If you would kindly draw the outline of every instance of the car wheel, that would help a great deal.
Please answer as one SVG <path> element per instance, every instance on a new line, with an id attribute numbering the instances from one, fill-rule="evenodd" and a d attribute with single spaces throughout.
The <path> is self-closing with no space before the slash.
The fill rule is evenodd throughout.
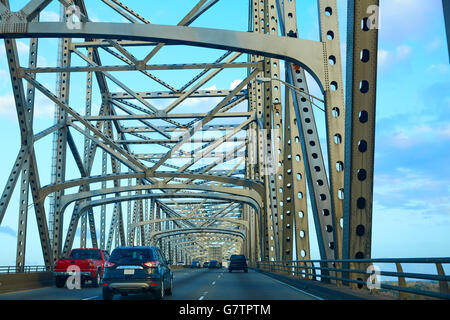
<path id="1" fill-rule="evenodd" d="M 65 284 L 66 280 L 66 278 L 64 277 L 59 277 L 59 276 L 55 278 L 55 284 L 57 288 L 63 288 Z"/>
<path id="2" fill-rule="evenodd" d="M 157 300 L 161 300 L 164 299 L 165 295 L 165 291 L 164 280 L 163 278 L 161 281 L 161 287 L 159 291 L 155 293 L 155 297 Z"/>
<path id="3" fill-rule="evenodd" d="M 111 291 L 111 290 L 105 287 L 104 287 L 102 292 L 103 294 L 103 300 L 112 300 L 114 295 Z"/>
<path id="4" fill-rule="evenodd" d="M 231 269 L 228 270 L 230 274 L 232 271 Z"/>
<path id="5" fill-rule="evenodd" d="M 167 296 L 171 296 L 173 291 L 173 278 L 170 279 L 170 284 L 168 289 L 167 289 L 165 293 Z"/>
<path id="6" fill-rule="evenodd" d="M 248 273 L 248 269 L 245 269 L 244 272 L 247 273 Z"/>
<path id="7" fill-rule="evenodd" d="M 92 286 L 96 288 L 99 287 L 101 280 L 100 273 L 100 269 L 96 274 L 94 278 L 92 280 Z"/>

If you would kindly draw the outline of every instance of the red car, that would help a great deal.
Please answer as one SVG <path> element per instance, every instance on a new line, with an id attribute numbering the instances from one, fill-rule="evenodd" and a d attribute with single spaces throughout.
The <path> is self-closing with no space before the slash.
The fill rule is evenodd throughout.
<path id="1" fill-rule="evenodd" d="M 100 249 L 88 249 L 82 248 L 80 249 L 73 249 L 67 259 L 58 259 L 55 264 L 54 269 L 55 281 L 56 287 L 60 288 L 64 287 L 68 277 L 72 274 L 73 269 L 68 270 L 69 267 L 74 266 L 78 267 L 80 271 L 81 283 L 84 283 L 86 280 L 91 281 L 94 288 L 99 286 L 103 275 L 105 262 L 109 259 L 109 255 L 107 251 Z"/>

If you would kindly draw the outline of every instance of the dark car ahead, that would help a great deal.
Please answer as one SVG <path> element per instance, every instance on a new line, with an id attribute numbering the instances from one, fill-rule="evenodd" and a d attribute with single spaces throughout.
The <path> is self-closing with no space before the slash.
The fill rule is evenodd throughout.
<path id="1" fill-rule="evenodd" d="M 192 261 L 191 266 L 189 267 L 194 268 L 200 268 L 200 262 L 198 261 Z"/>
<path id="2" fill-rule="evenodd" d="M 111 300 L 115 294 L 127 295 L 129 293 L 145 293 L 153 296 L 158 299 L 163 299 L 165 295 L 171 295 L 173 288 L 173 274 L 166 260 L 158 247 L 153 246 L 143 247 L 119 247 L 113 250 L 109 259 L 105 264 L 105 269 L 102 282 L 103 284 L 103 300 Z"/>
<path id="3" fill-rule="evenodd" d="M 245 255 L 231 255 L 229 264 L 228 269 L 229 272 L 232 272 L 234 270 L 241 270 L 245 272 L 246 273 L 248 272 L 248 268 Z"/>
<path id="4" fill-rule="evenodd" d="M 203 264 L 203 268 L 208 268 L 209 266 L 209 262 L 207 261 L 206 260 Z"/>
<path id="5" fill-rule="evenodd" d="M 221 268 L 221 263 L 220 265 L 219 261 L 215 260 L 213 260 L 209 261 L 209 263 L 208 268 L 213 269 L 217 268 Z"/>

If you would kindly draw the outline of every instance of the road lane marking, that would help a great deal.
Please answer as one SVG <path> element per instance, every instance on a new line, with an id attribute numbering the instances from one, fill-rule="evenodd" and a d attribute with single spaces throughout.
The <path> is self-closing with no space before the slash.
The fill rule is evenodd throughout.
<path id="1" fill-rule="evenodd" d="M 214 281 L 210 284 L 212 285 L 215 285 L 216 281 Z"/>
<path id="2" fill-rule="evenodd" d="M 199 296 L 201 297 L 197 300 L 203 300 L 207 294 L 209 292 L 205 292 L 201 295 L 203 296 Z"/>
<path id="3" fill-rule="evenodd" d="M 83 300 L 89 300 L 94 299 L 99 297 L 97 296 L 93 296 L 95 297 L 91 297 L 82 299 Z"/>

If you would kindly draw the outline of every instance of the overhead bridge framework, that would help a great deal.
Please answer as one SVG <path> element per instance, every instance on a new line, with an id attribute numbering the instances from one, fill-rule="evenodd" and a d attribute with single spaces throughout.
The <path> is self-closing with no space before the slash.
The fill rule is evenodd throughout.
<path id="1" fill-rule="evenodd" d="M 227 254 L 243 252 L 254 266 L 259 261 L 310 260 L 308 216 L 313 216 L 321 259 L 369 259 L 371 254 L 373 165 L 378 29 L 378 0 L 348 0 L 347 71 L 344 93 L 337 0 L 318 0 L 320 40 L 304 40 L 298 36 L 302 17 L 294 0 L 244 0 L 236 10 L 249 10 L 248 26 L 239 31 L 190 26 L 201 16 L 216 13 L 217 0 L 192 1 L 193 7 L 177 25 L 157 25 L 136 12 L 137 3 L 132 1 L 104 0 L 98 4 L 128 22 L 92 22 L 84 0 L 31 0 L 18 12 L 10 11 L 9 0 L 0 0 L 0 38 L 4 39 L 20 133 L 19 152 L 0 199 L 0 224 L 6 214 L 18 216 L 17 268 L 24 269 L 28 210 L 33 205 L 44 262 L 50 269 L 55 259 L 68 253 L 72 247 L 100 247 L 110 250 L 119 245 L 159 245 L 169 259 L 195 259 L 195 254 L 212 246 L 228 248 Z M 191 47 L 210 52 L 208 61 L 192 63 L 174 60 L 169 64 L 157 63 L 166 45 L 168 49 Z M 55 122 L 43 131 L 34 132 L 35 97 L 38 92 L 55 106 Z M 40 46 L 47 38 L 59 40 L 57 67 L 39 67 Z M 231 88 L 207 89 L 208 83 L 225 75 L 228 70 L 241 70 L 243 80 Z M 53 139 L 52 163 L 37 161 L 41 141 Z M 184 70 L 196 74 L 180 86 L 156 76 L 158 71 L 170 72 L 177 81 Z M 60 22 L 48 22 L 41 13 L 49 6 L 59 6 L 61 15 Z M 16 39 L 29 41 L 28 65 L 21 64 Z M 320 145 L 316 115 L 325 117 L 327 147 Z M 41 185 L 41 180 L 45 165 L 51 165 L 51 184 Z M 320 88 L 322 98 L 309 94 L 308 79 Z M 56 74 L 56 91 L 47 87 L 45 76 Z M 20 190 L 20 203 L 10 202 L 14 190 Z M 120 78 L 127 73 L 146 81 L 132 81 Z M 73 91 L 84 95 L 82 105 L 74 100 Z M 76 75 L 85 74 L 85 82 L 71 81 Z M 133 48 L 148 50 L 139 58 Z M 206 98 L 207 108 L 194 103 Z"/>

